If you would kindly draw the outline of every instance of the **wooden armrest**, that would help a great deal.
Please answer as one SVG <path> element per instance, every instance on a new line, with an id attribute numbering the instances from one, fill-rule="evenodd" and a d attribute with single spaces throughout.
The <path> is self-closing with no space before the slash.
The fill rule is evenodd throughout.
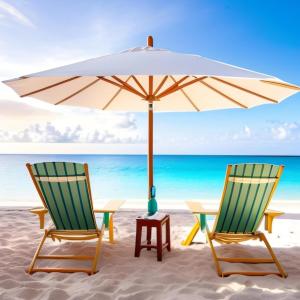
<path id="1" fill-rule="evenodd" d="M 280 211 L 270 210 L 269 209 L 264 212 L 265 218 L 265 230 L 269 232 L 267 233 L 272 233 L 272 228 L 273 220 L 274 218 L 284 214 L 285 213 Z"/>
<path id="2" fill-rule="evenodd" d="M 49 213 L 48 212 L 48 210 L 46 208 L 42 207 L 43 208 L 38 208 L 30 209 L 30 212 L 39 216 L 40 228 L 40 229 L 44 229 L 45 214 Z"/>
<path id="3" fill-rule="evenodd" d="M 193 214 L 197 214 L 212 215 L 216 215 L 218 214 L 218 210 L 212 209 L 205 209 L 201 203 L 200 202 L 190 201 L 185 201 L 186 204 Z"/>
<path id="4" fill-rule="evenodd" d="M 94 209 L 94 212 L 97 213 L 106 212 L 110 213 L 114 213 L 126 202 L 123 200 L 112 200 L 110 201 L 104 205 L 104 207 L 100 209 L 101 208 L 98 208 Z"/>
<path id="5" fill-rule="evenodd" d="M 284 212 L 273 210 L 267 209 L 264 213 L 265 216 L 270 215 L 276 217 L 284 214 Z"/>

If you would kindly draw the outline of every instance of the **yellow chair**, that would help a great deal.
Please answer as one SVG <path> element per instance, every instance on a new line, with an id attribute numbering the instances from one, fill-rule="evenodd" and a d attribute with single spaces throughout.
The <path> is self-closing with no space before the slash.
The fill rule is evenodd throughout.
<path id="1" fill-rule="evenodd" d="M 46 162 L 26 165 L 39 195 L 45 207 L 36 209 L 32 209 L 31 212 L 39 216 L 40 224 L 40 228 L 44 229 L 44 221 L 45 215 L 48 211 L 53 222 L 54 226 L 45 230 L 43 237 L 28 269 L 29 274 L 36 272 L 85 272 L 90 275 L 96 272 L 99 255 L 101 247 L 101 243 L 105 228 L 109 229 L 110 242 L 113 242 L 113 214 L 123 203 L 123 201 L 112 201 L 106 205 L 103 209 L 94 210 L 92 198 L 87 164 L 83 164 L 68 162 Z M 95 252 L 95 256 L 81 255 L 41 255 L 40 253 L 47 238 L 54 240 L 80 241 L 97 240 Z M 70 260 L 91 261 L 91 268 L 40 268 L 35 266 L 37 260 Z"/>
<path id="2" fill-rule="evenodd" d="M 218 275 L 222 277 L 233 274 L 252 275 L 252 276 L 274 274 L 284 277 L 288 277 L 280 264 L 264 234 L 258 230 L 264 216 L 266 217 L 265 228 L 272 233 L 272 222 L 275 217 L 281 215 L 281 212 L 266 210 L 274 193 L 283 170 L 283 166 L 279 166 L 268 164 L 239 164 L 237 165 L 229 165 L 227 169 L 224 188 L 221 203 L 218 211 L 210 210 L 205 210 L 200 202 L 186 202 L 194 214 L 198 214 L 196 224 L 182 245 L 189 245 L 197 233 L 199 229 L 206 230 L 207 236 L 215 263 Z M 271 258 L 236 258 L 218 257 L 212 241 L 215 241 L 221 244 L 236 244 L 244 241 L 257 239 L 263 242 L 270 254 Z M 253 264 L 264 263 L 272 263 L 276 265 L 278 272 L 243 272 L 239 271 L 231 272 L 223 272 L 221 268 L 220 262 L 239 263 L 249 263 Z M 217 215 L 212 232 L 210 231 L 206 223 L 206 215 Z"/>

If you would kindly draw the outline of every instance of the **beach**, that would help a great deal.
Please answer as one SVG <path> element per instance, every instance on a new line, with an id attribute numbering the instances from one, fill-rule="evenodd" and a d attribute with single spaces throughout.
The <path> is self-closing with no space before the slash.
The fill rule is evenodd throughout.
<path id="1" fill-rule="evenodd" d="M 276 6 L 270 1 L 194 1 L 22 1 L 0 0 L 0 300 L 261 300 L 300 300 L 300 66 L 299 62 L 300 44 L 300 1 L 285 1 Z"/>
<path id="2" fill-rule="evenodd" d="M 158 205 L 161 212 L 171 214 L 171 252 L 164 252 L 163 261 L 157 263 L 156 252 L 143 250 L 139 258 L 134 258 L 135 232 L 135 217 L 145 214 L 148 200 L 143 197 L 146 193 L 146 156 L 105 155 L 1 155 L 3 187 L 0 196 L 0 244 L 2 259 L 0 263 L 0 299 L 154 299 L 299 299 L 300 295 L 299 253 L 300 245 L 300 212 L 298 167 L 300 163 L 300 157 L 252 156 L 157 156 L 156 184 Z M 286 213 L 273 221 L 273 234 L 265 233 L 283 267 L 289 276 L 285 279 L 272 275 L 261 277 L 252 277 L 233 275 L 227 278 L 221 278 L 217 275 L 211 252 L 203 233 L 198 233 L 193 244 L 187 247 L 181 245 L 194 224 L 194 218 L 187 208 L 184 200 L 201 201 L 206 209 L 218 210 L 224 181 L 225 170 L 228 163 L 243 161 L 267 162 L 287 165 L 284 174 L 269 208 Z M 43 233 L 39 228 L 38 218 L 29 212 L 30 208 L 41 206 L 41 202 L 25 169 L 25 162 L 43 161 L 84 161 L 89 162 L 94 209 L 100 208 L 111 199 L 127 200 L 114 219 L 116 244 L 110 244 L 106 231 L 98 267 L 99 272 L 91 277 L 85 274 L 37 273 L 29 276 L 26 271 L 36 250 Z M 250 241 L 237 245 L 216 246 L 219 255 L 229 257 L 269 257 L 262 243 L 255 241 Z M 93 255 L 95 242 L 71 242 L 53 243 L 50 239 L 45 245 L 44 254 L 68 254 Z M 248 265 L 223 263 L 224 271 L 242 270 L 263 271 L 276 271 L 273 265 Z M 52 262 L 47 266 L 70 266 L 71 262 Z M 211 228 L 215 218 L 209 216 L 208 223 Z M 16 189 L 14 178 L 18 178 L 18 188 Z M 52 224 L 48 215 L 46 224 Z M 263 222 L 260 229 L 264 231 Z"/>
<path id="3" fill-rule="evenodd" d="M 71 274 L 49 273 L 37 273 L 29 276 L 25 271 L 29 264 L 41 238 L 43 233 L 40 229 L 37 217 L 28 212 L 28 208 L 21 208 L 13 207 L 0 209 L 0 243 L 1 251 L 0 274 L 0 299 L 53 299 L 58 300 L 67 299 L 255 299 L 299 299 L 300 295 L 299 253 L 300 247 L 300 205 L 295 205 L 289 208 L 287 204 L 282 205 L 277 204 L 277 208 L 287 208 L 288 213 L 280 217 L 274 221 L 272 234 L 266 234 L 269 241 L 282 265 L 288 274 L 288 278 L 284 279 L 273 275 L 262 277 L 252 277 L 233 275 L 227 278 L 221 278 L 217 276 L 210 249 L 203 234 L 199 233 L 191 246 L 187 247 L 181 246 L 181 242 L 186 236 L 193 224 L 195 218 L 185 209 L 163 209 L 163 212 L 169 213 L 171 218 L 171 232 L 172 248 L 171 252 L 164 252 L 163 262 L 156 262 L 156 252 L 143 250 L 139 258 L 134 258 L 135 228 L 135 218 L 146 211 L 130 208 L 130 203 L 115 214 L 115 244 L 109 244 L 106 231 L 98 268 L 99 272 L 91 276 L 81 273 Z M 95 242 L 70 242 L 54 243 L 50 239 L 45 245 L 45 253 L 84 254 L 93 253 Z M 237 245 L 228 245 L 216 248 L 219 253 L 228 256 L 266 256 L 266 251 L 259 242 L 252 241 Z M 224 270 L 231 270 L 239 268 L 243 270 L 274 270 L 272 265 L 240 265 L 224 265 Z M 209 220 L 211 227 L 213 220 Z"/>

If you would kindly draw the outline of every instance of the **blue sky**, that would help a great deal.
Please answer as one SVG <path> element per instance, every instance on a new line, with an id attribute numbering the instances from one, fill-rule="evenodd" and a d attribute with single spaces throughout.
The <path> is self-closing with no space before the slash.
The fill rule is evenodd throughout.
<path id="1" fill-rule="evenodd" d="M 300 1 L 209 1 L 55 1 L 0 0 L 0 80 L 6 79 L 137 46 L 144 45 L 148 34 L 153 34 L 155 46 L 181 52 L 194 53 L 221 61 L 278 77 L 288 82 L 300 85 Z M 0 152 L 98 152 L 121 153 L 146 153 L 147 122 L 146 114 L 140 113 L 115 114 L 65 108 L 53 108 L 29 98 L 21 100 L 1 83 L 0 90 Z M 160 113 L 155 115 L 155 152 L 161 153 L 224 154 L 300 154 L 300 93 L 277 105 L 266 105 L 248 110 L 226 110 L 198 113 Z"/>

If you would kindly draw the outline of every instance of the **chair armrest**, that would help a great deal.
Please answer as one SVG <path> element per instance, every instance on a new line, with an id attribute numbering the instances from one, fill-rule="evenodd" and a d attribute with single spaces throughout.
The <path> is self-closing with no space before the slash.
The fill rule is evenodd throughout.
<path id="1" fill-rule="evenodd" d="M 94 211 L 96 213 L 103 213 L 107 212 L 110 213 L 114 213 L 126 202 L 123 200 L 112 200 L 105 204 L 103 208 L 95 208 Z"/>
<path id="2" fill-rule="evenodd" d="M 218 214 L 218 210 L 216 209 L 205 209 L 201 203 L 200 202 L 190 201 L 185 201 L 186 204 L 190 210 L 193 214 L 213 215 L 217 215 Z"/>
<path id="3" fill-rule="evenodd" d="M 267 233 L 272 233 L 272 229 L 273 219 L 276 217 L 278 217 L 284 214 L 284 212 L 272 210 L 267 210 L 264 212 L 265 220 L 265 230 L 269 232 Z"/>
<path id="4" fill-rule="evenodd" d="M 45 214 L 49 213 L 47 209 L 43 207 L 44 208 L 38 208 L 30 209 L 29 211 L 34 214 L 38 215 L 40 224 L 40 229 L 44 229 L 45 218 Z"/>
<path id="5" fill-rule="evenodd" d="M 123 200 L 112 200 L 105 204 L 103 208 L 98 208 L 94 209 L 94 213 L 104 213 L 104 220 L 103 220 L 106 229 L 109 229 L 109 239 L 110 243 L 114 243 L 114 230 L 113 219 L 114 213 L 126 202 Z"/>

